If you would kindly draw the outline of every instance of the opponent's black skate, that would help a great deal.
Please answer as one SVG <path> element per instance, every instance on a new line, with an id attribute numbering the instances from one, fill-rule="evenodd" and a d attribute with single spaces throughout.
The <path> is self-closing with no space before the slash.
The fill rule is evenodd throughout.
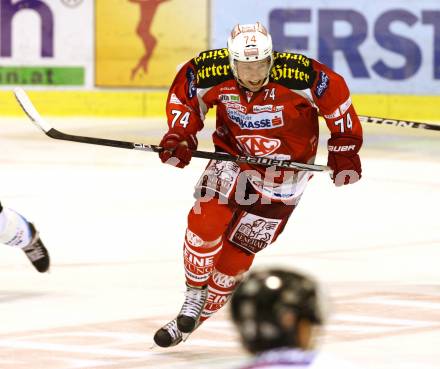
<path id="1" fill-rule="evenodd" d="M 208 295 L 208 291 L 207 286 L 201 287 L 194 287 L 187 285 L 185 295 L 185 300 L 183 305 L 177 317 L 177 326 L 179 330 L 183 333 L 191 333 L 196 327 L 205 304 Z"/>
<path id="2" fill-rule="evenodd" d="M 48 271 L 50 264 L 50 259 L 49 254 L 42 241 L 40 237 L 38 232 L 32 223 L 29 223 L 30 228 L 32 237 L 30 244 L 22 248 L 26 255 L 38 272 L 42 273 Z"/>
<path id="3" fill-rule="evenodd" d="M 178 344 L 182 341 L 183 337 L 182 333 L 177 327 L 177 323 L 176 319 L 174 319 L 161 328 L 156 332 L 154 336 L 154 340 L 157 345 L 161 347 L 170 347 L 174 346 Z"/>

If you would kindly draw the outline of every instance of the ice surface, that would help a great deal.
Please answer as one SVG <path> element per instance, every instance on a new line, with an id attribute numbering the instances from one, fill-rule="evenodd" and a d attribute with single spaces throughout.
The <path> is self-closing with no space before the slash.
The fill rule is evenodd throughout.
<path id="1" fill-rule="evenodd" d="M 247 358 L 228 319 L 227 308 L 202 326 L 187 342 L 171 349 L 150 349 L 155 330 L 177 314 L 183 300 L 184 278 L 181 253 L 187 213 L 191 206 L 193 186 L 207 162 L 196 158 L 187 169 L 181 170 L 160 164 L 157 154 L 59 141 L 48 138 L 27 120 L 3 117 L 0 123 L 1 163 L 0 199 L 2 204 L 20 212 L 37 225 L 52 257 L 52 271 L 46 275 L 36 273 L 22 253 L 6 246 L 0 247 L 0 369 L 147 368 L 232 368 Z M 440 135 L 436 132 L 378 126 L 365 127 L 365 148 L 361 151 L 364 178 L 357 185 L 335 189 L 326 174 L 316 174 L 278 242 L 257 256 L 255 265 L 287 265 L 307 271 L 322 281 L 331 296 L 330 316 L 322 347 L 323 354 L 342 359 L 364 368 L 385 369 L 431 369 L 440 367 L 440 221 Z M 164 129 L 160 120 L 75 118 L 71 119 L 51 119 L 54 125 L 65 132 L 157 144 Z M 209 139 L 212 123 L 201 136 L 201 149 L 212 149 Z M 317 164 L 325 164 L 325 130 L 322 126 L 322 137 Z"/>

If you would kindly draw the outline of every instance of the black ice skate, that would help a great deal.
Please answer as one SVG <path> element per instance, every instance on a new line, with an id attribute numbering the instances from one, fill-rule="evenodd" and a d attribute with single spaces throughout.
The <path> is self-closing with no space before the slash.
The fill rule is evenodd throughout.
<path id="1" fill-rule="evenodd" d="M 191 333 L 197 326 L 198 322 L 206 301 L 208 295 L 208 291 L 207 286 L 201 287 L 194 287 L 187 285 L 185 295 L 185 301 L 177 317 L 177 326 L 179 330 L 183 333 Z"/>
<path id="2" fill-rule="evenodd" d="M 170 347 L 174 346 L 178 344 L 182 341 L 183 337 L 182 333 L 177 327 L 177 323 L 176 319 L 174 319 L 161 328 L 156 332 L 154 336 L 154 340 L 157 345 L 161 347 Z"/>
<path id="3" fill-rule="evenodd" d="M 39 236 L 39 234 L 32 223 L 29 223 L 30 228 L 32 237 L 30 244 L 22 248 L 26 255 L 38 272 L 42 273 L 48 271 L 50 264 L 50 258 L 48 252 Z"/>

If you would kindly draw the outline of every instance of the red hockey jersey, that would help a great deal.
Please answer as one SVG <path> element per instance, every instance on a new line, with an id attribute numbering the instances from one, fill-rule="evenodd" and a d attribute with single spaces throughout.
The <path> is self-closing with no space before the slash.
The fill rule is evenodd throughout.
<path id="1" fill-rule="evenodd" d="M 205 51 L 182 66 L 174 80 L 169 92 L 166 109 L 169 127 L 179 131 L 195 134 L 202 129 L 205 116 L 209 109 L 216 105 L 216 129 L 213 135 L 213 141 L 217 151 L 221 151 L 236 155 L 269 156 L 277 159 L 308 163 L 313 163 L 317 151 L 318 135 L 318 110 L 324 116 L 329 130 L 333 133 L 362 136 L 361 125 L 351 101 L 349 90 L 343 78 L 332 70 L 317 61 L 300 54 L 273 52 L 274 61 L 270 74 L 269 82 L 258 92 L 253 93 L 240 86 L 233 76 L 229 63 L 229 51 L 225 48 Z M 256 167 L 254 169 L 264 172 L 264 168 Z M 302 90 L 309 90 L 308 96 Z"/>

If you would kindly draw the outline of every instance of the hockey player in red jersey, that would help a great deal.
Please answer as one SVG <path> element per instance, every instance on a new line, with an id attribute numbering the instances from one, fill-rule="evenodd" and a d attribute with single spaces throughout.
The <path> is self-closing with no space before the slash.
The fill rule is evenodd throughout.
<path id="1" fill-rule="evenodd" d="M 333 171 L 332 178 L 336 186 L 353 183 L 361 178 L 361 165 L 358 153 L 362 143 L 362 129 L 351 100 L 349 91 L 343 78 L 324 65 L 303 55 L 273 51 L 271 36 L 259 22 L 255 24 L 238 25 L 232 30 L 226 48 L 206 51 L 187 62 L 179 71 L 170 89 L 167 102 L 168 130 L 159 144 L 164 149 L 159 155 L 163 162 L 182 168 L 190 163 L 192 150 L 197 148 L 197 133 L 202 129 L 205 116 L 209 109 L 216 105 L 216 129 L 213 135 L 215 150 L 235 155 L 239 154 L 268 157 L 312 164 L 316 155 L 318 140 L 318 111 L 325 119 L 331 134 L 328 144 L 328 165 Z M 189 213 L 183 250 L 186 285 L 185 301 L 177 317 L 156 332 L 154 339 L 159 346 L 168 347 L 181 343 L 184 334 L 190 333 L 225 304 L 233 292 L 240 276 L 251 267 L 255 254 L 274 242 L 285 226 L 290 215 L 298 203 L 311 176 L 310 172 L 279 168 L 267 168 L 230 162 L 210 161 L 196 186 L 196 201 Z"/>
<path id="2" fill-rule="evenodd" d="M 50 264 L 50 259 L 49 254 L 40 237 L 38 232 L 33 224 L 27 221 L 24 217 L 13 210 L 8 208 L 4 208 L 0 202 L 0 243 L 22 249 L 23 251 L 37 271 L 41 273 L 48 271 Z"/>

